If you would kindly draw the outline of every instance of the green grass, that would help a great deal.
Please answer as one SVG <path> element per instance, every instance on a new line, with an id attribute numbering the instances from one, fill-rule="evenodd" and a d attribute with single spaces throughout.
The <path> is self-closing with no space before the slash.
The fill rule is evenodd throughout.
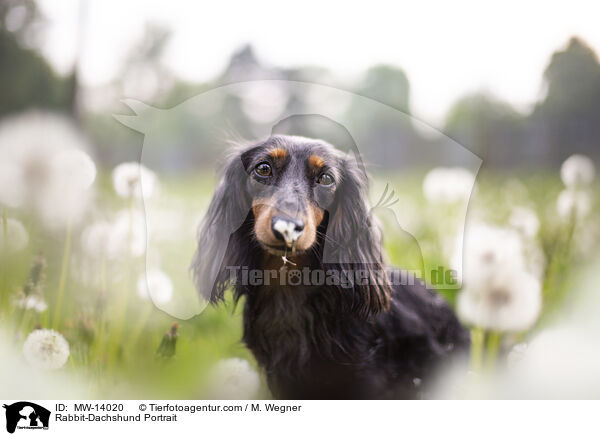
<path id="1" fill-rule="evenodd" d="M 61 372 L 80 375 L 86 381 L 89 397 L 103 398 L 198 398 L 204 388 L 209 368 L 219 359 L 236 356 L 255 362 L 240 341 L 242 302 L 235 308 L 230 298 L 220 307 L 209 306 L 200 314 L 188 320 L 178 320 L 136 296 L 135 284 L 144 267 L 143 259 L 120 259 L 116 261 L 86 259 L 81 250 L 81 227 L 74 228 L 60 313 L 56 311 L 66 232 L 48 233 L 33 215 L 19 210 L 6 210 L 8 216 L 21 220 L 29 232 L 30 240 L 27 248 L 17 254 L 3 254 L 0 284 L 0 326 L 18 348 L 36 326 L 50 328 L 53 324 L 69 341 L 72 356 Z M 536 210 L 541 221 L 541 230 L 537 240 L 546 255 L 548 268 L 544 285 L 544 313 L 540 322 L 541 326 L 558 311 L 573 290 L 571 285 L 586 261 L 574 246 L 568 225 L 559 223 L 554 213 L 556 196 L 562 187 L 556 174 L 529 174 L 521 177 L 520 185 L 509 182 L 504 174 L 482 174 L 479 178 L 478 194 L 471 204 L 471 210 L 478 210 L 490 223 L 505 224 L 511 207 L 516 204 L 528 205 Z M 412 174 L 404 177 L 380 175 L 381 187 L 389 180 L 402 198 L 410 197 L 417 209 L 417 215 L 421 221 L 416 237 L 426 258 L 442 265 L 448 264 L 441 246 L 439 225 L 450 213 L 426 204 L 421 192 L 422 175 Z M 169 273 L 176 291 L 192 297 L 193 291 L 189 275 L 185 272 L 194 249 L 193 229 L 182 229 L 163 239 L 160 245 L 161 268 Z M 183 179 L 172 178 L 160 181 L 162 196 L 171 204 L 193 205 L 190 215 L 205 209 L 214 188 L 214 175 L 205 174 Z M 42 253 L 47 263 L 43 292 L 49 308 L 44 313 L 38 314 L 16 308 L 12 302 L 26 282 L 31 264 L 38 253 Z M 411 267 L 418 265 L 413 239 L 402 236 L 386 222 L 385 241 L 390 261 L 394 264 Z M 97 207 L 106 216 L 128 205 L 112 194 L 109 177 L 103 174 L 97 182 Z M 180 325 L 176 355 L 170 359 L 156 358 L 156 350 L 164 334 L 175 320 Z M 450 302 L 454 302 L 455 290 L 443 294 Z M 86 268 L 94 279 L 84 281 L 82 273 Z M 372 192 L 372 202 L 376 202 L 381 192 Z M 596 208 L 592 216 L 599 216 Z"/>

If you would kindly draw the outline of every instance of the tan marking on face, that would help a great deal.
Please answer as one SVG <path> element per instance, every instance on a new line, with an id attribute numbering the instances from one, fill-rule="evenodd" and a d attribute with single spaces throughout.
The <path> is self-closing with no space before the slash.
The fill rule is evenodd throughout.
<path id="1" fill-rule="evenodd" d="M 324 217 L 324 211 L 311 203 L 308 204 L 306 209 L 307 211 L 306 215 L 303 219 L 305 226 L 303 232 L 298 239 L 296 247 L 300 250 L 307 250 L 315 244 L 317 237 L 317 229 Z"/>
<path id="2" fill-rule="evenodd" d="M 316 228 L 317 227 L 321 224 L 321 223 L 324 217 L 324 210 L 319 207 L 316 205 L 311 203 L 309 207 L 314 218 Z"/>
<path id="3" fill-rule="evenodd" d="M 283 246 L 283 242 L 276 238 L 271 228 L 271 220 L 277 211 L 269 199 L 262 199 L 253 201 L 252 210 L 255 218 L 254 231 L 257 239 L 264 244 L 274 246 Z M 296 250 L 301 251 L 306 251 L 315 243 L 317 238 L 316 231 L 324 216 L 324 211 L 319 208 L 316 205 L 310 204 L 306 207 L 307 215 L 296 217 L 304 221 L 305 226 L 302 233 L 296 242 Z"/>
<path id="4" fill-rule="evenodd" d="M 276 160 L 279 159 L 285 159 L 287 156 L 287 151 L 283 148 L 275 148 L 269 152 L 269 154 L 272 158 Z"/>
<path id="5" fill-rule="evenodd" d="M 277 245 L 281 242 L 273 235 L 271 228 L 271 218 L 273 214 L 273 207 L 270 205 L 268 200 L 261 200 L 257 201 L 255 200 L 252 205 L 252 211 L 255 218 L 254 231 L 257 238 L 260 242 L 271 245 Z"/>
<path id="6" fill-rule="evenodd" d="M 309 155 L 308 161 L 311 166 L 316 169 L 321 169 L 325 164 L 324 160 L 319 156 L 315 155 L 311 155 L 310 157 Z"/>

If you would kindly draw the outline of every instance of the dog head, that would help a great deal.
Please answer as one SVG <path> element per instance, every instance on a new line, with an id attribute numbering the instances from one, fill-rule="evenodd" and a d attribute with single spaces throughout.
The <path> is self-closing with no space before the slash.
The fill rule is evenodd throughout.
<path id="1" fill-rule="evenodd" d="M 370 218 L 366 199 L 367 175 L 354 157 L 341 152 L 325 141 L 293 136 L 273 135 L 264 141 L 234 150 L 224 167 L 223 175 L 200 230 L 198 249 L 192 265 L 198 290 L 213 301 L 221 298 L 230 277 L 224 269 L 229 265 L 257 267 L 257 259 L 267 256 L 286 256 L 292 260 L 304 256 L 310 256 L 319 263 L 341 270 L 356 268 L 366 270 L 367 275 L 383 269 L 380 242 Z M 352 306 L 366 313 L 376 312 L 387 306 L 389 299 L 389 285 L 369 276 L 362 283 L 353 285 L 362 298 L 353 298 Z"/>
<path id="2" fill-rule="evenodd" d="M 326 212 L 334 201 L 338 187 L 342 182 L 343 156 L 326 142 L 298 137 L 280 136 L 272 136 L 266 141 L 244 152 L 241 157 L 247 174 L 246 188 L 251 198 L 251 206 L 254 219 L 253 235 L 264 250 L 275 255 L 281 255 L 292 252 L 302 253 L 316 246 L 318 227 L 322 224 Z"/>

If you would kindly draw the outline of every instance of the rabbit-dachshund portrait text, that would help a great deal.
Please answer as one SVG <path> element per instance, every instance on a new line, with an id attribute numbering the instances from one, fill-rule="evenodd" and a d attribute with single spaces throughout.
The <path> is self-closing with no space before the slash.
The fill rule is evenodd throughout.
<path id="1" fill-rule="evenodd" d="M 279 399 L 303 399 L 422 398 L 440 365 L 468 348 L 469 336 L 444 300 L 417 280 L 399 284 L 390 280 L 390 268 L 385 264 L 380 231 L 370 213 L 367 201 L 368 176 L 354 155 L 344 153 L 325 141 L 295 136 L 273 135 L 264 141 L 234 149 L 224 165 L 220 182 L 199 230 L 197 250 L 191 266 L 198 292 L 213 303 L 221 301 L 226 290 L 231 288 L 237 301 L 244 296 L 243 340 L 263 370 L 272 394 Z M 254 271 L 270 271 L 252 282 Z M 292 283 L 282 279 L 293 274 L 296 280 Z"/>

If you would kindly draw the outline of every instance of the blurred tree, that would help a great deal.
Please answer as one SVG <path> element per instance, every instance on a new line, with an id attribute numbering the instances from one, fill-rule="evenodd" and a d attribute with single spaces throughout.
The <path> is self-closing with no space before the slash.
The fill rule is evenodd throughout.
<path id="1" fill-rule="evenodd" d="M 370 68 L 367 72 L 363 81 L 359 86 L 357 90 L 358 94 L 371 98 L 406 113 L 409 113 L 409 81 L 404 71 L 398 68 L 387 65 L 379 65 Z"/>
<path id="2" fill-rule="evenodd" d="M 368 138 L 365 143 L 359 145 L 361 152 L 366 155 L 366 160 L 379 167 L 390 168 L 396 167 L 401 163 L 408 165 L 415 163 L 415 142 L 419 140 L 413 126 L 409 116 L 403 117 L 391 112 L 384 107 L 375 107 L 366 113 L 364 104 L 357 98 L 353 98 L 346 115 L 348 121 L 353 127 L 364 133 L 363 137 Z M 355 91 L 359 95 L 372 99 L 409 115 L 410 111 L 409 104 L 409 81 L 404 71 L 398 68 L 386 65 L 378 65 L 369 69 Z"/>
<path id="3" fill-rule="evenodd" d="M 545 84 L 547 90 L 545 98 L 537 105 L 531 116 L 532 126 L 532 135 L 537 135 L 538 141 L 548 145 L 546 152 L 556 164 L 574 152 L 581 152 L 598 157 L 600 150 L 600 84 L 600 66 L 595 52 L 580 39 L 572 37 L 565 50 L 554 53 L 549 64 L 544 73 Z"/>
<path id="4" fill-rule="evenodd" d="M 219 79 L 220 83 L 232 83 L 251 80 L 263 80 L 267 79 L 282 78 L 274 69 L 268 68 L 261 63 L 256 56 L 254 48 L 249 44 L 245 44 L 237 50 L 233 52 L 227 66 Z"/>
<path id="5" fill-rule="evenodd" d="M 544 75 L 546 94 L 528 117 L 523 117 L 507 104 L 482 93 L 467 96 L 456 102 L 447 115 L 445 127 L 449 135 L 482 157 L 486 166 L 515 166 L 525 164 L 547 164 L 556 165 L 575 152 L 584 153 L 598 159 L 600 150 L 600 67 L 595 52 L 578 38 L 572 38 L 564 50 L 554 53 Z"/>
<path id="6" fill-rule="evenodd" d="M 259 61 L 252 46 L 248 43 L 235 51 L 231 56 L 228 65 L 220 76 L 217 81 L 219 85 L 224 84 L 240 82 L 251 80 L 263 80 L 277 77 L 274 72 L 263 66 Z M 237 139 L 246 138 L 244 139 L 252 138 L 252 124 L 242 109 L 244 95 L 229 94 L 225 99 L 221 110 L 231 118 L 231 130 L 230 134 Z"/>
<path id="7" fill-rule="evenodd" d="M 481 157 L 486 165 L 510 165 L 515 163 L 516 156 L 520 153 L 515 151 L 523 137 L 523 117 L 508 104 L 484 93 L 476 93 L 461 98 L 451 107 L 446 118 L 445 125 L 445 132 L 462 145 L 466 147 Z"/>
<path id="8" fill-rule="evenodd" d="M 128 98 L 133 98 L 156 104 L 167 96 L 173 85 L 174 81 L 173 74 L 162 64 L 162 57 L 171 37 L 171 31 L 163 26 L 150 23 L 146 25 L 142 38 L 132 46 L 121 69 L 118 79 L 121 91 Z"/>
<path id="9" fill-rule="evenodd" d="M 3 0 L 0 5 L 0 116 L 34 107 L 64 110 L 70 110 L 74 102 L 73 88 L 69 80 L 58 76 L 39 53 L 34 48 L 43 20 L 33 0 Z"/>
<path id="10" fill-rule="evenodd" d="M 140 39 L 132 44 L 116 77 L 110 84 L 95 90 L 95 94 L 109 95 L 109 105 L 113 105 L 121 98 L 134 99 L 156 107 L 170 107 L 178 104 L 195 93 L 197 87 L 175 79 L 172 73 L 162 62 L 163 53 L 170 40 L 171 30 L 160 25 L 150 23 L 146 26 Z M 88 131 L 97 143 L 103 146 L 97 150 L 97 159 L 105 165 L 111 165 L 117 162 L 139 159 L 143 138 L 139 133 L 126 129 L 112 118 L 111 111 L 123 111 L 122 107 L 112 107 L 97 111 L 88 107 L 85 123 Z M 177 137 L 173 132 L 182 129 L 181 125 L 166 124 L 164 130 L 166 139 Z M 165 166 L 176 165 L 172 162 L 179 158 L 173 154 L 164 153 Z M 166 140 L 164 146 L 166 150 L 172 143 Z"/>

